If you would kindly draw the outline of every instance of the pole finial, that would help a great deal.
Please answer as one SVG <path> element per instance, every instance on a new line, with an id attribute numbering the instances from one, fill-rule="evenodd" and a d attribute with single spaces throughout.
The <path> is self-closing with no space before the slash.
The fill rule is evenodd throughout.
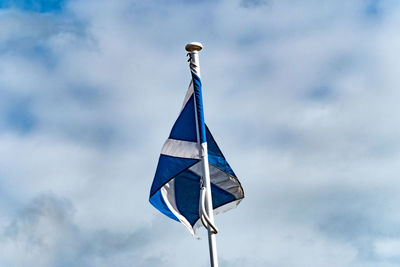
<path id="1" fill-rule="evenodd" d="M 198 51 L 202 50 L 203 46 L 200 42 L 192 42 L 188 44 L 185 47 L 186 51 L 191 52 Z"/>

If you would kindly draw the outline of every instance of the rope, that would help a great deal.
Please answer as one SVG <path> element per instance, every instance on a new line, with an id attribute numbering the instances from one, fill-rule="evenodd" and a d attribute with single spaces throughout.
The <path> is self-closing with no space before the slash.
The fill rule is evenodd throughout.
<path id="1" fill-rule="evenodd" d="M 192 57 L 192 53 L 187 53 L 188 58 L 189 57 L 187 61 L 191 63 L 189 64 L 191 71 L 195 73 L 196 74 L 198 74 L 198 71 L 196 70 L 198 67 L 195 63 Z"/>
<path id="2" fill-rule="evenodd" d="M 206 228 L 210 227 L 213 233 L 216 234 L 218 233 L 218 228 L 212 223 L 205 210 L 205 200 L 206 188 L 203 186 L 202 185 L 201 192 L 201 200 L 200 207 L 201 205 L 200 214 L 200 218 L 203 225 Z"/>

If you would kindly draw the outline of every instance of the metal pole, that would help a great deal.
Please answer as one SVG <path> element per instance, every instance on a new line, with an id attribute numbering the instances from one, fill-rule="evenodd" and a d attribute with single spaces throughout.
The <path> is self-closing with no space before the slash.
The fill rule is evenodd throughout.
<path id="1" fill-rule="evenodd" d="M 207 142 L 201 143 L 199 141 L 200 147 L 200 151 L 202 168 L 203 172 L 203 183 L 206 189 L 206 197 L 205 201 L 207 214 L 210 220 L 211 224 L 214 224 L 214 218 L 212 201 L 211 188 L 209 166 L 208 159 Z M 189 52 L 190 56 L 190 67 L 191 71 L 195 73 L 200 78 L 200 70 L 198 52 L 203 48 L 202 44 L 197 42 L 193 42 L 186 45 L 185 49 Z M 207 228 L 208 232 L 208 236 L 209 248 L 211 267 L 218 267 L 217 251 L 216 242 L 216 235 L 209 223 Z M 198 126 L 205 128 L 204 122 L 203 125 Z M 200 131 L 198 128 L 198 134 Z"/>
<path id="2" fill-rule="evenodd" d="M 203 143 L 202 146 L 202 159 L 204 178 L 204 182 L 206 189 L 206 209 L 208 217 L 210 218 L 211 224 L 214 224 L 214 220 L 212 204 L 211 189 L 209 169 L 208 160 L 207 143 Z M 209 247 L 211 266 L 214 267 L 218 267 L 217 251 L 216 242 L 216 234 L 211 228 L 210 224 L 208 224 L 208 235 Z"/>

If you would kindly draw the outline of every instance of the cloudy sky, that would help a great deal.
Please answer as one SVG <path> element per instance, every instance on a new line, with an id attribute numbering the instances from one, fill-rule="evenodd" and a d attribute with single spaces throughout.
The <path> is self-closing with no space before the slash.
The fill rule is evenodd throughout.
<path id="1" fill-rule="evenodd" d="M 137 1 L 133 0 L 0 0 L 0 266 L 5 267 L 154 267 L 209 267 L 206 231 L 200 231 L 201 241 L 194 239 L 183 226 L 161 214 L 148 203 L 148 196 L 160 150 L 177 116 L 190 79 L 184 46 L 190 41 L 201 41 L 205 47 L 200 55 L 206 122 L 244 187 L 246 198 L 237 209 L 217 216 L 216 223 L 220 230 L 217 241 L 221 266 L 242 267 L 319 267 L 390 267 L 400 265 L 400 140 L 400 52 L 400 4 L 395 0 L 372 0 L 328 1 L 306 0 Z"/>

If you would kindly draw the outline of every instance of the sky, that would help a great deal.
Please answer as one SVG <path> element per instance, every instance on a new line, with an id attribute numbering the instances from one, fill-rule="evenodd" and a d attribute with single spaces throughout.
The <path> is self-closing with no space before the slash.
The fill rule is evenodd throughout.
<path id="1" fill-rule="evenodd" d="M 391 267 L 400 265 L 400 195 L 400 118 L 399 114 L 400 60 L 400 2 L 393 0 L 353 0 L 345 1 L 289 0 L 144 1 L 126 0 L 0 0 L 0 267 L 151 267 L 207 267 L 209 263 L 206 230 L 200 230 L 201 241 L 194 239 L 182 225 L 161 214 L 149 204 L 148 197 L 160 150 L 179 112 L 190 78 L 184 45 L 193 41 L 203 42 L 204 48 L 200 53 L 205 117 L 208 126 L 244 188 L 245 198 L 237 208 L 216 217 L 216 224 L 220 230 L 217 239 L 220 266 L 285 267 Z"/>

